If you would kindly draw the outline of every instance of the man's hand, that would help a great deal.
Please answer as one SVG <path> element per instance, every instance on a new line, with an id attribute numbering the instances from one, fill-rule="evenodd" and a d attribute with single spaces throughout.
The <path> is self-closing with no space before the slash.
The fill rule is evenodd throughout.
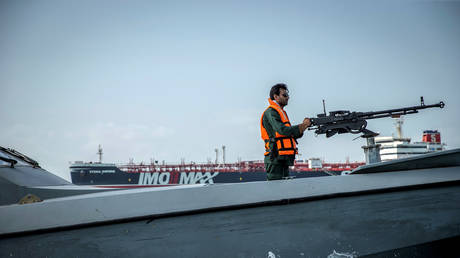
<path id="1" fill-rule="evenodd" d="M 311 122 L 309 118 L 304 118 L 303 122 L 300 124 L 299 125 L 300 133 L 303 133 L 311 124 Z"/>

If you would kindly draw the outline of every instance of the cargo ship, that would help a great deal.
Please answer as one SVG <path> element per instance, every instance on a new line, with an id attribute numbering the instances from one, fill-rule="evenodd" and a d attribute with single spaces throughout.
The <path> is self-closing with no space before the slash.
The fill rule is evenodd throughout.
<path id="1" fill-rule="evenodd" d="M 232 163 L 218 162 L 217 157 L 215 162 L 200 163 L 190 162 L 188 163 L 182 162 L 178 164 L 168 164 L 164 162 L 160 163 L 153 161 L 148 164 L 130 162 L 126 164 L 102 163 L 102 149 L 99 145 L 98 156 L 99 154 L 99 162 L 90 162 L 76 161 L 71 164 L 70 169 L 72 183 L 79 185 L 91 185 L 104 188 L 120 188 L 153 187 L 194 184 L 236 183 L 241 182 L 262 181 L 266 180 L 266 174 L 263 161 L 243 161 Z M 294 165 L 290 169 L 290 178 L 300 178 L 339 175 L 345 171 L 350 171 L 364 164 L 363 162 L 327 163 L 322 161 L 318 158 L 313 158 L 306 160 L 296 160 Z M 225 154 L 225 145 L 223 147 L 224 152 Z"/>

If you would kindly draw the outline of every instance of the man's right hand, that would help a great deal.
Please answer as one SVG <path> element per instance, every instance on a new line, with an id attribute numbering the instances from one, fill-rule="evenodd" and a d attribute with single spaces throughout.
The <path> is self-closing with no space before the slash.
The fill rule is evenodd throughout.
<path id="1" fill-rule="evenodd" d="M 303 133 L 311 124 L 311 122 L 309 118 L 304 118 L 303 122 L 300 124 L 299 125 L 300 132 Z"/>

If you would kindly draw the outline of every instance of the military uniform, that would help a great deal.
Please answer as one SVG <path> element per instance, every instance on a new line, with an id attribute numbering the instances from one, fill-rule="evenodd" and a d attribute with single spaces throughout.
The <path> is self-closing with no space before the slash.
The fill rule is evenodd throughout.
<path id="1" fill-rule="evenodd" d="M 263 112 L 261 119 L 261 128 L 262 138 L 265 142 L 266 151 L 265 154 L 264 162 L 268 180 L 278 180 L 283 178 L 289 176 L 289 166 L 294 166 L 295 154 L 297 154 L 296 139 L 302 137 L 303 133 L 300 132 L 298 124 L 292 127 L 286 113 L 275 101 L 269 99 L 270 106 Z"/>

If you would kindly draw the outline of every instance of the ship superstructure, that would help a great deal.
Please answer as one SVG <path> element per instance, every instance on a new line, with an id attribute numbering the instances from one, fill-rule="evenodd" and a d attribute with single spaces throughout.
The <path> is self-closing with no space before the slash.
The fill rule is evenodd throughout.
<path id="1" fill-rule="evenodd" d="M 386 161 L 403 158 L 410 157 L 422 154 L 444 150 L 445 144 L 441 143 L 441 137 L 440 133 L 436 130 L 427 130 L 423 131 L 423 136 L 421 142 L 411 142 L 411 138 L 403 137 L 402 129 L 403 121 L 401 118 L 395 121 L 397 136 L 389 136 L 375 137 L 375 143 L 380 145 L 380 157 L 381 161 Z"/>

